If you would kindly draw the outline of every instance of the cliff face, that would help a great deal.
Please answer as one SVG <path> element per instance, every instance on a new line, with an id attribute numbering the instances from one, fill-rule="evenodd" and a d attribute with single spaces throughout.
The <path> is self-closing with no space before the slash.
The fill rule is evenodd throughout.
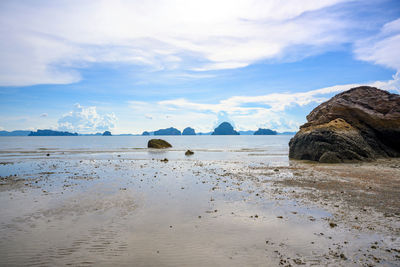
<path id="1" fill-rule="evenodd" d="M 323 162 L 343 162 L 355 160 L 372 160 L 379 157 L 400 157 L 400 96 L 373 87 L 363 86 L 348 90 L 337 95 L 328 101 L 315 108 L 307 117 L 308 122 L 301 126 L 299 131 L 292 139 L 289 144 L 290 149 L 289 154 L 289 158 L 311 160 Z"/>

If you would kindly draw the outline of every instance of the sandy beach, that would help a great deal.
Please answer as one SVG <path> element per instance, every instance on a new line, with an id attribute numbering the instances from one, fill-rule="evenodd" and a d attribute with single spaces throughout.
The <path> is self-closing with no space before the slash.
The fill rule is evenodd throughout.
<path id="1" fill-rule="evenodd" d="M 183 156 L 179 158 L 164 160 L 161 156 L 150 159 L 132 159 L 129 153 L 105 153 L 88 157 L 81 154 L 73 155 L 59 151 L 57 157 L 42 151 L 33 158 L 10 157 L 0 163 L 1 176 L 0 185 L 0 266 L 58 266 L 62 265 L 85 266 L 178 266 L 277 266 L 314 265 L 343 266 L 398 266 L 400 259 L 400 159 L 387 159 L 366 163 L 342 164 L 319 164 L 301 161 L 293 161 L 283 164 L 229 160 L 209 160 Z"/>

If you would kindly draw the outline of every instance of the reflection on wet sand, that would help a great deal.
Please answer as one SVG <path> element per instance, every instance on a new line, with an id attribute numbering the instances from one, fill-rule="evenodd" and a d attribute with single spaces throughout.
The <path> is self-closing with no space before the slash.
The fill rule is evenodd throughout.
<path id="1" fill-rule="evenodd" d="M 182 152 L 150 153 L 144 158 L 118 152 L 95 154 L 83 153 L 79 156 L 67 152 L 46 156 L 47 151 L 36 157 L 10 157 L 0 164 L 0 263 L 5 266 L 38 265 L 42 266 L 67 265 L 91 266 L 128 265 L 142 266 L 177 265 L 202 266 L 206 265 L 253 266 L 313 264 L 317 265 L 352 266 L 381 264 L 391 266 L 399 264 L 399 229 L 400 161 L 395 159 L 372 163 L 340 165 L 318 165 L 300 162 L 281 161 L 279 157 L 266 163 L 263 157 L 253 161 L 239 161 L 234 155 L 225 160 L 219 154 L 219 160 L 203 158 L 198 150 L 190 159 L 185 158 Z M 260 153 L 260 151 L 246 150 L 229 153 Z M 161 161 L 167 154 L 169 161 Z"/>

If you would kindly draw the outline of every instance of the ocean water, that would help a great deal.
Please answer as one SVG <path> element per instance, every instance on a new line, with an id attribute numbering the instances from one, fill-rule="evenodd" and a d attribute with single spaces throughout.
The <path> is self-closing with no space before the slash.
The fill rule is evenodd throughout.
<path id="1" fill-rule="evenodd" d="M 292 136 L 281 136 L 276 136 L 162 136 L 158 137 L 148 136 L 113 136 L 109 137 L 97 136 L 59 137 L 0 137 L 0 159 L 7 160 L 14 158 L 39 158 L 46 157 L 49 153 L 52 158 L 57 157 L 72 157 L 97 158 L 102 159 L 110 157 L 119 157 L 127 159 L 158 159 L 162 158 L 175 159 L 204 160 L 252 161 L 283 164 L 288 162 L 288 145 L 289 141 Z M 171 143 L 173 147 L 169 149 L 158 150 L 147 148 L 147 141 L 153 138 L 161 138 Z M 193 156 L 187 157 L 183 153 L 188 149 L 192 150 L 196 153 Z"/>

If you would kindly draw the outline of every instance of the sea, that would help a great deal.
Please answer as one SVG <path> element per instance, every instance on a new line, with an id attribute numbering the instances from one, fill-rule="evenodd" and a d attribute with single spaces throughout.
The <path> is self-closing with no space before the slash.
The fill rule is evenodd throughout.
<path id="1" fill-rule="evenodd" d="M 274 135 L 256 136 L 244 135 L 242 136 L 62 136 L 54 137 L 50 136 L 36 137 L 0 137 L 0 160 L 20 159 L 24 158 L 29 159 L 48 157 L 47 156 L 64 158 L 68 157 L 91 158 L 97 158 L 102 159 L 110 157 L 119 157 L 127 159 L 166 159 L 211 160 L 238 161 L 260 161 L 273 164 L 277 163 L 282 164 L 288 163 L 288 143 L 293 136 L 289 135 Z M 147 148 L 147 142 L 153 138 L 161 138 L 169 142 L 173 148 L 160 150 Z M 183 154 L 188 149 L 195 151 L 194 155 L 188 157 Z"/>

